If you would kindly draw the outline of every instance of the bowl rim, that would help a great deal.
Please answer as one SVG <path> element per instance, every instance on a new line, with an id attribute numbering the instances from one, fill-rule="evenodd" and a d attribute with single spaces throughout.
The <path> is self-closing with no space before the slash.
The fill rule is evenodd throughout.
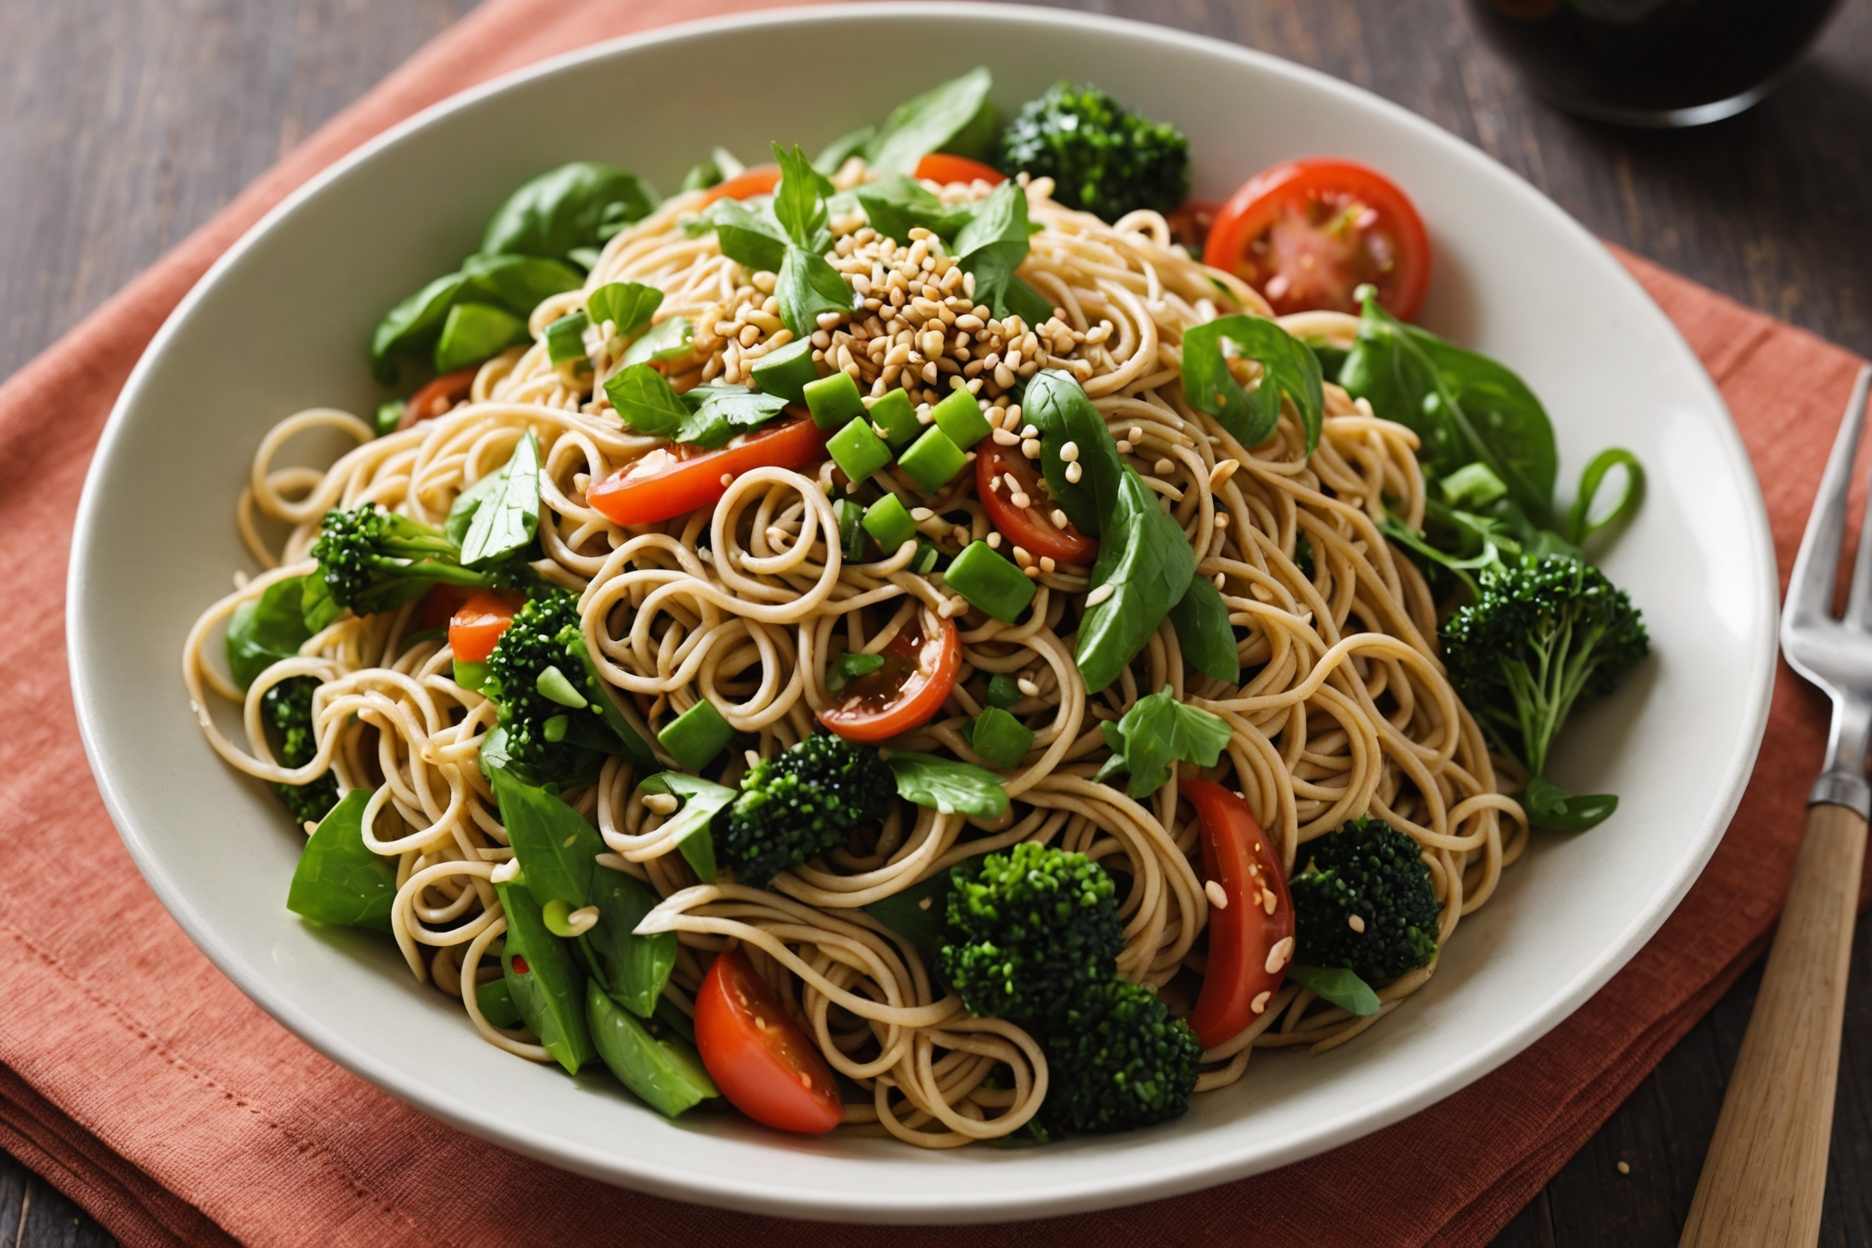
<path id="1" fill-rule="evenodd" d="M 978 1222 L 1035 1218 L 1136 1203 L 1205 1188 L 1313 1156 L 1398 1122 L 1486 1075 L 1521 1052 L 1576 1010 L 1626 964 L 1671 914 L 1706 866 L 1741 800 L 1765 731 L 1775 671 L 1778 576 L 1766 511 L 1749 456 L 1718 389 L 1674 325 L 1606 246 L 1527 180 L 1459 136 L 1364 88 L 1271 54 L 1216 38 L 1131 19 L 1020 4 L 904 0 L 881 10 L 872 4 L 845 3 L 765 9 L 684 22 L 590 44 L 491 79 L 431 104 L 352 149 L 282 198 L 217 258 L 172 310 L 141 355 L 111 410 L 87 470 L 74 523 L 66 589 L 68 667 L 81 742 L 103 803 L 140 873 L 195 946 L 263 1010 L 324 1056 L 442 1122 L 550 1164 L 632 1189 L 706 1205 L 813 1220 Z M 138 829 L 132 802 L 107 769 L 98 725 L 106 707 L 89 673 L 93 663 L 80 608 L 92 552 L 100 542 L 97 483 L 114 454 L 155 365 L 220 279 L 278 224 L 375 156 L 453 112 L 576 65 L 646 48 L 702 41 L 729 28 L 941 17 L 952 21 L 960 14 L 973 23 L 1062 24 L 1230 59 L 1249 71 L 1352 97 L 1361 107 L 1434 141 L 1477 176 L 1508 179 L 1547 227 L 1587 243 L 1600 279 L 1623 284 L 1655 310 L 1707 407 L 1727 418 L 1714 423 L 1744 508 L 1750 548 L 1736 552 L 1753 570 L 1757 594 L 1753 649 L 1737 662 L 1750 699 L 1737 747 L 1720 768 L 1722 792 L 1700 840 L 1592 964 L 1553 990 L 1547 1003 L 1427 1081 L 1322 1120 L 1316 1129 L 1274 1150 L 1223 1152 L 1201 1162 L 1153 1166 L 1148 1144 L 1131 1150 L 1133 1165 L 1122 1177 L 1070 1180 L 1017 1196 L 851 1189 L 830 1203 L 821 1192 L 800 1193 L 746 1172 L 703 1177 L 662 1172 L 621 1152 L 595 1157 L 546 1130 L 485 1116 L 409 1082 L 244 966 Z"/>

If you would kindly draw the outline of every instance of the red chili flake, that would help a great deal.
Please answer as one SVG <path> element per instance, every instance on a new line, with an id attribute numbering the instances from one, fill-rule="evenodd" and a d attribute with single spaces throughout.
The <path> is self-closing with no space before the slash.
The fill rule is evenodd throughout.
<path id="1" fill-rule="evenodd" d="M 528 964 L 522 955 L 514 954 L 511 959 L 511 967 L 514 972 L 518 974 L 525 974 L 529 973 L 530 969 Z"/>

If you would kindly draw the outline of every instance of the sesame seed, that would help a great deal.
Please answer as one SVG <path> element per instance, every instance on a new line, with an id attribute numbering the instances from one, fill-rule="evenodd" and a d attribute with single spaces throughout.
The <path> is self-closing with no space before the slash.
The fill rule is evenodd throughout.
<path id="1" fill-rule="evenodd" d="M 1067 441 L 1061 446 L 1059 454 L 1061 460 L 1068 464 L 1076 462 L 1079 457 L 1079 449 L 1074 441 Z"/>
<path id="2" fill-rule="evenodd" d="M 1020 430 L 1022 438 L 1027 439 L 1037 438 L 1039 434 L 1038 428 L 1034 424 L 1028 423 Z"/>
<path id="3" fill-rule="evenodd" d="M 1077 484 L 1083 476 L 1083 468 L 1078 462 L 1067 463 L 1064 472 L 1065 479 L 1070 483 Z"/>
<path id="4" fill-rule="evenodd" d="M 1348 915 L 1347 923 L 1350 929 L 1356 933 L 1363 934 L 1366 930 L 1366 922 L 1362 917 L 1356 914 Z"/>
<path id="5" fill-rule="evenodd" d="M 1291 959 L 1295 942 L 1293 937 L 1289 936 L 1277 941 L 1269 950 L 1264 966 L 1265 973 L 1274 974 L 1282 970 Z"/>
<path id="6" fill-rule="evenodd" d="M 1251 1002 L 1251 1009 L 1254 1014 L 1259 1015 L 1265 1012 L 1267 1008 L 1272 995 L 1271 990 L 1264 990 L 1255 996 Z"/>
<path id="7" fill-rule="evenodd" d="M 1036 438 L 1028 437 L 1021 442 L 1021 450 L 1024 457 L 1030 459 L 1039 459 L 1041 452 L 1041 444 Z"/>
<path id="8" fill-rule="evenodd" d="M 1002 543 L 1002 535 L 997 531 L 988 534 L 985 540 L 990 548 L 998 550 Z"/>
<path id="9" fill-rule="evenodd" d="M 1032 506 L 1032 498 L 1027 494 L 1023 492 L 1012 492 L 1010 495 L 1010 501 L 1016 508 L 1026 509 Z"/>
<path id="10" fill-rule="evenodd" d="M 1215 518 L 1214 524 L 1216 529 L 1220 530 L 1224 530 L 1229 527 L 1230 519 L 1228 513 L 1219 513 Z"/>
<path id="11" fill-rule="evenodd" d="M 1050 514 L 1050 518 L 1055 527 L 1061 529 L 1067 528 L 1070 522 L 1069 518 L 1063 510 L 1055 507 Z"/>
<path id="12" fill-rule="evenodd" d="M 992 439 L 997 446 L 1008 447 L 1016 446 L 1021 442 L 1017 434 L 1003 428 L 997 428 L 992 431 Z"/>
<path id="13" fill-rule="evenodd" d="M 1116 448 L 1120 454 L 1130 454 L 1133 450 L 1133 443 L 1127 439 L 1119 439 L 1116 443 Z"/>
<path id="14" fill-rule="evenodd" d="M 1266 914 L 1271 915 L 1276 912 L 1278 901 L 1277 895 L 1271 889 L 1263 888 L 1261 898 L 1262 906 Z"/>
<path id="15" fill-rule="evenodd" d="M 1095 607 L 1110 598 L 1115 591 L 1115 587 L 1109 583 L 1104 583 L 1094 588 L 1086 597 L 1085 604 L 1088 608 Z"/>
<path id="16" fill-rule="evenodd" d="M 1211 879 L 1205 883 L 1205 892 L 1211 905 L 1218 910 L 1226 910 L 1228 903 L 1227 893 L 1219 881 Z"/>
<path id="17" fill-rule="evenodd" d="M 1128 431 L 1127 435 L 1130 441 L 1134 443 L 1141 442 L 1143 438 L 1143 431 L 1141 425 L 1133 425 Z"/>
<path id="18" fill-rule="evenodd" d="M 1630 1163 L 1622 1159 L 1617 1162 L 1616 1169 L 1622 1175 L 1630 1175 L 1632 1168 Z"/>
<path id="19" fill-rule="evenodd" d="M 1039 561 L 1039 565 L 1043 573 L 1050 574 L 1056 571 L 1057 564 L 1054 558 L 1050 556 L 1042 556 Z"/>
<path id="20" fill-rule="evenodd" d="M 1229 458 L 1220 462 L 1213 467 L 1209 475 L 1209 481 L 1212 489 L 1219 489 L 1226 481 L 1230 479 L 1241 466 L 1239 461 L 1233 458 Z"/>
<path id="21" fill-rule="evenodd" d="M 731 485 L 733 480 L 733 474 L 725 472 L 719 478 L 719 484 L 725 488 Z"/>
<path id="22" fill-rule="evenodd" d="M 1024 695 L 1029 697 L 1038 696 L 1039 688 L 1036 682 L 1030 678 L 1023 676 L 1016 681 L 1017 689 Z"/>
<path id="23" fill-rule="evenodd" d="M 1218 572 L 1213 576 L 1213 581 L 1218 591 L 1226 587 L 1226 577 L 1224 573 Z"/>

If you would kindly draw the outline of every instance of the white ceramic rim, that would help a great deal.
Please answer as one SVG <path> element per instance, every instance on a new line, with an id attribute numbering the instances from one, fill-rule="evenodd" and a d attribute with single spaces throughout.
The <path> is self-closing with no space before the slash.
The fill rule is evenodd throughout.
<path id="1" fill-rule="evenodd" d="M 765 10 L 673 25 L 592 45 L 505 75 L 434 104 L 369 140 L 299 187 L 245 232 L 207 271 L 166 319 L 130 375 L 106 423 L 88 472 L 74 525 L 67 589 L 68 654 L 75 709 L 85 752 L 107 810 L 143 877 L 198 948 L 252 1000 L 323 1055 L 444 1122 L 556 1166 L 655 1194 L 707 1205 L 822 1220 L 974 1222 L 1041 1217 L 1135 1203 L 1197 1190 L 1313 1156 L 1392 1124 L 1479 1079 L 1525 1049 L 1582 1004 L 1632 958 L 1681 901 L 1708 861 L 1741 800 L 1765 730 L 1775 666 L 1778 577 L 1765 507 L 1743 443 L 1731 420 L 1716 423 L 1750 519 L 1751 546 L 1735 554 L 1753 567 L 1759 590 L 1758 648 L 1739 658 L 1738 677 L 1751 694 L 1745 730 L 1734 755 L 1720 766 L 1720 813 L 1674 875 L 1658 880 L 1652 899 L 1593 964 L 1556 990 L 1546 1006 L 1433 1079 L 1322 1122 L 1314 1132 L 1277 1150 L 1246 1156 L 1219 1155 L 1204 1164 L 1152 1168 L 1149 1149 L 1135 1150 L 1136 1169 L 1120 1180 L 1063 1184 L 1031 1197 L 975 1199 L 854 1190 L 838 1205 L 765 1183 L 757 1174 L 721 1174 L 712 1182 L 666 1174 L 623 1153 L 597 1159 L 542 1130 L 479 1118 L 459 1104 L 404 1085 L 366 1049 L 350 1044 L 217 946 L 208 923 L 138 832 L 130 802 L 103 766 L 92 717 L 102 711 L 77 617 L 84 553 L 95 541 L 92 499 L 101 464 L 111 456 L 151 368 L 212 286 L 278 221 L 353 171 L 376 152 L 462 107 L 578 63 L 631 48 L 678 45 L 728 27 L 831 23 L 875 16 L 871 4 L 840 4 Z M 909 2 L 891 5 L 892 12 L 986 23 L 1048 21 L 1094 28 L 1118 38 L 1165 43 L 1227 56 L 1261 73 L 1355 96 L 1364 106 L 1431 137 L 1484 176 L 1509 178 L 1526 191 L 1529 211 L 1543 214 L 1553 229 L 1590 242 L 1603 278 L 1627 285 L 1650 304 L 1649 297 L 1610 252 L 1539 190 L 1470 144 L 1384 98 L 1305 66 L 1210 38 L 1130 20 L 1026 5 Z M 1728 412 L 1713 382 L 1672 326 L 1671 338 L 1715 412 Z"/>

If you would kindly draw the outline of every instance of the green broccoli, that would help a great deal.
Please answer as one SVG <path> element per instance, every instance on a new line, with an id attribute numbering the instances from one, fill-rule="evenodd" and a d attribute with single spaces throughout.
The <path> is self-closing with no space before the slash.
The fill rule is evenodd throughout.
<path id="1" fill-rule="evenodd" d="M 742 779 L 740 794 L 716 824 L 715 848 L 743 883 L 763 888 L 775 875 L 843 843 L 851 829 L 884 821 L 897 794 L 892 773 L 875 749 L 822 732 L 807 737 L 773 758 L 760 760 Z"/>
<path id="2" fill-rule="evenodd" d="M 594 777 L 605 755 L 636 746 L 635 733 L 611 723 L 616 712 L 589 661 L 582 632 L 577 595 L 550 587 L 523 602 L 489 656 L 482 692 L 499 706 L 499 723 L 506 733 L 508 758 L 529 782 L 570 788 Z"/>
<path id="3" fill-rule="evenodd" d="M 1305 863 L 1288 884 L 1296 916 L 1295 961 L 1320 967 L 1347 967 L 1369 984 L 1382 984 L 1429 962 L 1436 954 L 1439 911 L 1429 869 L 1415 840 L 1378 819 L 1358 819 L 1301 847 Z"/>
<path id="4" fill-rule="evenodd" d="M 1021 1020 L 1044 1019 L 1112 977 L 1123 940 L 1114 882 L 1104 868 L 1084 855 L 1026 841 L 952 870 L 946 913 L 946 942 L 939 953 L 944 976 L 972 1014 Z"/>
<path id="5" fill-rule="evenodd" d="M 1183 204 L 1191 185 L 1189 140 L 1175 126 L 1137 116 L 1099 88 L 1061 81 L 1027 104 L 1009 122 L 999 139 L 998 162 L 1003 171 L 1053 177 L 1057 201 L 1113 221 L 1138 208 L 1170 213 Z"/>
<path id="6" fill-rule="evenodd" d="M 441 530 L 366 502 L 348 510 L 335 508 L 326 513 L 311 553 L 319 564 L 322 581 L 334 604 L 364 615 L 392 610 L 420 596 L 438 582 L 480 589 L 515 584 L 515 574 L 505 569 L 469 569 L 460 563 L 460 547 Z"/>
<path id="7" fill-rule="evenodd" d="M 1047 1057 L 1048 1091 L 1040 1117 L 1046 1130 L 1073 1133 L 1108 1133 L 1146 1126 L 1178 1117 L 1187 1110 L 1197 1075 L 1201 1046 L 1186 1021 L 1172 1017 L 1163 1001 L 1149 987 L 1111 978 L 1077 995 L 1044 1031 L 1040 1039 Z"/>
<path id="8" fill-rule="evenodd" d="M 262 696 L 262 716 L 277 736 L 274 754 L 281 766 L 292 768 L 303 766 L 317 755 L 316 741 L 312 728 L 312 698 L 320 682 L 312 677 L 291 677 L 270 686 Z M 298 823 L 317 822 L 338 802 L 339 796 L 334 772 L 329 771 L 302 785 L 275 783 L 273 789 Z"/>

